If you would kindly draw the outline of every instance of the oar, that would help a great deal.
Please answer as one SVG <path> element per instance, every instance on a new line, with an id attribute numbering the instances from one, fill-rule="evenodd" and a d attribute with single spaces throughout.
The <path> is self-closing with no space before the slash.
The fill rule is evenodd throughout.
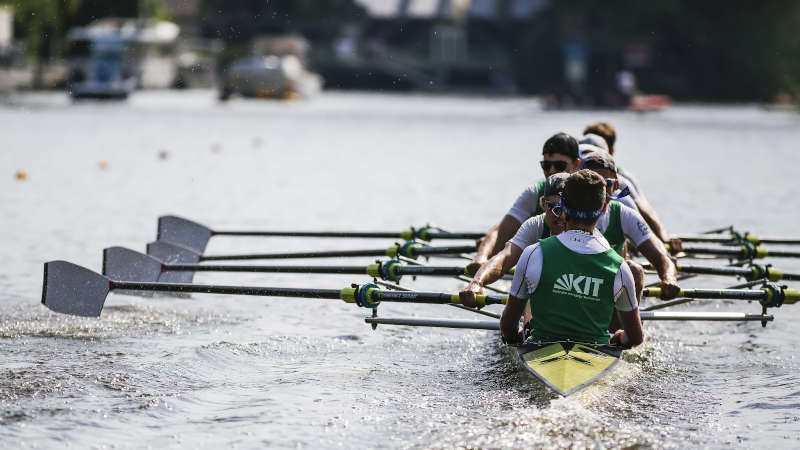
<path id="1" fill-rule="evenodd" d="M 232 272 L 342 274 L 368 275 L 372 277 L 395 282 L 400 281 L 403 276 L 456 276 L 465 274 L 465 266 L 428 266 L 424 265 L 412 266 L 404 265 L 399 260 L 379 261 L 371 265 L 347 266 L 340 265 L 322 266 L 306 265 L 302 266 L 264 265 L 217 265 L 195 264 L 173 264 L 164 262 L 154 257 L 119 246 L 103 249 L 103 274 L 111 279 L 131 281 L 154 282 L 192 282 L 193 272 Z M 176 272 L 182 272 L 189 275 L 179 281 L 171 276 Z"/>
<path id="2" fill-rule="evenodd" d="M 459 295 L 433 292 L 409 292 L 380 290 L 375 284 L 356 285 L 341 289 L 290 288 L 272 287 L 235 286 L 119 281 L 114 280 L 85 268 L 65 261 L 52 261 L 44 264 L 44 273 L 42 303 L 51 310 L 66 314 L 90 317 L 99 317 L 107 296 L 111 290 L 146 290 L 160 292 L 205 293 L 304 298 L 338 299 L 367 308 L 376 308 L 381 301 L 394 302 L 442 304 L 460 303 Z M 506 296 L 478 296 L 478 302 L 483 305 L 506 303 Z"/>
<path id="3" fill-rule="evenodd" d="M 769 250 L 760 246 L 755 246 L 746 242 L 741 245 L 733 247 L 706 247 L 684 246 L 683 253 L 690 255 L 713 255 L 739 259 L 750 259 L 772 257 L 777 257 L 796 258 L 800 257 L 800 252 L 777 250 Z M 669 245 L 665 244 L 668 251 Z"/>
<path id="4" fill-rule="evenodd" d="M 733 267 L 711 267 L 676 264 L 676 269 L 682 273 L 729 276 L 738 276 L 750 281 L 754 280 L 763 279 L 773 282 L 783 280 L 800 281 L 800 274 L 785 273 L 773 268 L 769 265 L 765 266 L 756 264 L 750 264 L 747 268 Z M 653 270 L 653 265 L 648 263 L 642 266 L 647 269 Z"/>
<path id="5" fill-rule="evenodd" d="M 405 230 L 392 232 L 333 231 L 240 231 L 216 230 L 195 222 L 176 216 L 169 215 L 160 217 L 158 221 L 157 239 L 179 244 L 198 252 L 203 252 L 209 239 L 213 236 L 240 236 L 263 237 L 309 237 L 332 238 L 379 238 L 408 240 L 419 239 L 427 241 L 435 239 L 478 239 L 486 233 L 460 233 L 444 232 L 432 227 L 410 228 Z"/>
<path id="6" fill-rule="evenodd" d="M 783 304 L 793 304 L 800 301 L 800 291 L 768 283 L 761 289 L 681 289 L 677 296 L 693 299 L 713 299 L 759 301 L 763 307 L 779 307 Z M 642 296 L 646 297 L 661 297 L 661 288 L 648 288 L 643 290 Z"/>
<path id="7" fill-rule="evenodd" d="M 219 255 L 204 255 L 191 249 L 165 241 L 156 241 L 147 245 L 148 254 L 164 261 L 180 261 L 184 263 L 197 263 L 203 261 L 261 260 L 262 259 L 296 259 L 342 257 L 370 257 L 387 256 L 393 258 L 400 256 L 414 259 L 420 256 L 451 255 L 475 251 L 476 245 L 458 246 L 427 246 L 411 241 L 381 249 L 343 250 L 298 252 L 253 254 Z"/>
<path id="8" fill-rule="evenodd" d="M 725 244 L 739 244 L 744 242 L 748 242 L 755 245 L 764 244 L 789 245 L 800 245 L 800 238 L 771 236 L 764 236 L 760 237 L 746 232 L 742 233 L 734 231 L 726 235 L 717 236 L 702 234 L 704 235 L 678 235 L 677 238 L 684 242 L 716 243 Z"/>
<path id="9" fill-rule="evenodd" d="M 495 320 L 478 321 L 474 320 L 435 319 L 423 318 L 365 317 L 365 322 L 376 327 L 380 325 L 391 325 L 446 328 L 469 329 L 499 331 L 499 321 Z M 774 316 L 766 314 L 751 314 L 735 312 L 726 313 L 702 312 L 654 312 L 640 311 L 640 317 L 642 321 L 753 321 L 763 322 L 774 321 Z"/>

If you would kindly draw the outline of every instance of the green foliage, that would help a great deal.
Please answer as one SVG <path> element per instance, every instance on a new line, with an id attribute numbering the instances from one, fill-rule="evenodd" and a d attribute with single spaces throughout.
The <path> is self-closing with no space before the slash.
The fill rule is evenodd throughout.
<path id="1" fill-rule="evenodd" d="M 652 50 L 652 66 L 647 70 L 637 70 L 639 84 L 645 91 L 666 93 L 681 98 L 728 100 L 768 100 L 781 91 L 800 94 L 800 19 L 800 2 L 793 0 L 773 0 L 766 2 L 751 0 L 668 0 L 631 2 L 626 0 L 573 0 L 550 2 L 549 7 L 528 23 L 519 40 L 520 47 L 518 72 L 523 85 L 533 92 L 556 91 L 562 79 L 561 43 L 572 38 L 588 42 L 591 50 L 590 75 L 600 86 L 612 82 L 614 73 L 623 68 L 622 54 L 627 45 L 639 43 L 648 45 Z"/>
<path id="2" fill-rule="evenodd" d="M 60 48 L 70 27 L 85 25 L 96 19 L 104 17 L 143 17 L 165 19 L 169 19 L 169 11 L 162 0 L 0 0 L 0 5 L 10 5 L 13 10 L 17 37 L 25 40 L 29 54 L 34 57 L 47 56 L 52 47 Z"/>

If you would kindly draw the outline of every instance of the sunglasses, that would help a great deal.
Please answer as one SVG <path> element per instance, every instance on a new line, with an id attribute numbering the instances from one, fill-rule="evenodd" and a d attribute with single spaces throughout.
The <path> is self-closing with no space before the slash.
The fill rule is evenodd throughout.
<path id="1" fill-rule="evenodd" d="M 617 181 L 617 179 L 615 178 L 605 178 L 606 186 L 609 188 L 613 187 L 613 186 Z"/>
<path id="2" fill-rule="evenodd" d="M 567 166 L 567 162 L 558 160 L 556 161 L 549 161 L 544 160 L 540 161 L 541 168 L 545 171 L 549 171 L 551 167 L 554 167 L 556 171 L 561 172 L 565 171 Z"/>
<path id="3" fill-rule="evenodd" d="M 560 202 L 554 202 L 544 201 L 545 207 L 556 217 L 560 217 L 563 211 L 563 210 L 562 206 Z"/>

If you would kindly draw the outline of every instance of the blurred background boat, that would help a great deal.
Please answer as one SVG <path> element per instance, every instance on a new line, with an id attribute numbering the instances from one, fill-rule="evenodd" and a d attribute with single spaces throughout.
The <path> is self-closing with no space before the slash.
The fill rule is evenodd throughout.
<path id="1" fill-rule="evenodd" d="M 162 21 L 143 21 L 109 18 L 93 22 L 89 26 L 73 28 L 69 33 L 69 75 L 67 81 L 67 90 L 73 98 L 125 98 L 138 87 L 151 88 L 164 88 L 171 87 L 177 75 L 177 61 L 175 57 L 174 45 L 179 33 L 179 27 L 173 23 Z"/>
<path id="2" fill-rule="evenodd" d="M 219 74 L 219 86 L 218 97 L 222 100 L 227 100 L 233 95 L 240 95 L 244 97 L 273 98 L 283 99 L 299 97 L 308 98 L 317 94 L 322 88 L 323 80 L 321 76 L 306 69 L 305 60 L 309 46 L 306 40 L 298 36 L 257 37 L 253 42 L 251 51 L 254 55 L 236 59 Z"/>

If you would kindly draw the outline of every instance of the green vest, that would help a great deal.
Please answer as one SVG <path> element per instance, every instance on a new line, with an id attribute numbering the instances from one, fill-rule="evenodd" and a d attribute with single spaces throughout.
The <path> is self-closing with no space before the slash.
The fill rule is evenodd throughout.
<path id="1" fill-rule="evenodd" d="M 625 236 L 622 229 L 620 213 L 621 209 L 621 204 L 615 200 L 609 201 L 609 224 L 605 231 L 602 233 L 611 246 L 618 254 L 622 254 L 625 242 Z"/>
<path id="2" fill-rule="evenodd" d="M 529 297 L 532 315 L 531 325 L 532 329 L 530 340 L 549 342 L 563 340 L 570 340 L 579 342 L 608 344 L 609 340 L 608 328 L 615 306 L 613 290 L 615 277 L 624 259 L 611 249 L 603 253 L 586 255 L 573 252 L 566 247 L 555 236 L 544 239 L 539 242 L 543 257 L 542 272 L 537 288 Z"/>
<path id="3" fill-rule="evenodd" d="M 537 193 L 536 209 L 533 216 L 539 215 L 544 212 L 541 206 L 541 198 L 543 197 L 546 180 L 543 180 L 536 183 Z"/>

